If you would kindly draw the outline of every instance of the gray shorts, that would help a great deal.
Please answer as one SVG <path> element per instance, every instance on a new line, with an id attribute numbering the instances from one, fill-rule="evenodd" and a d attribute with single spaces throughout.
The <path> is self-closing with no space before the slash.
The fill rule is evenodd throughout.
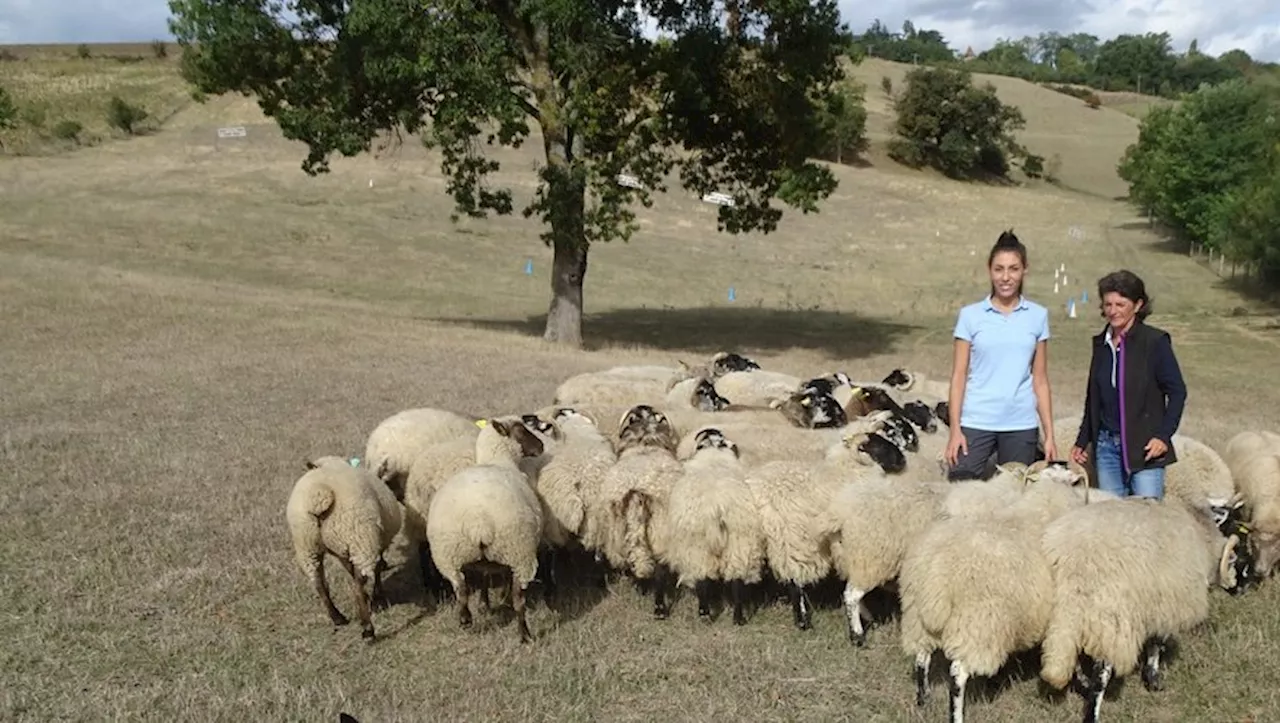
<path id="1" fill-rule="evenodd" d="M 995 465 L 1011 462 L 1020 462 L 1029 466 L 1035 462 L 1039 445 L 1039 428 L 1024 430 L 998 432 L 973 429 L 961 426 L 961 430 L 967 442 L 967 453 L 960 451 L 956 465 L 948 471 L 948 480 L 955 481 L 974 479 L 989 479 L 994 473 Z"/>

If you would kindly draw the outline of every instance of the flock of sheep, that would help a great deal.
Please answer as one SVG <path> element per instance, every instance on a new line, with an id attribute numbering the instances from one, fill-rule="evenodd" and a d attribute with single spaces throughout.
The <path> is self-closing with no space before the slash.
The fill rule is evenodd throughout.
<path id="1" fill-rule="evenodd" d="M 848 637 L 861 647 L 870 617 L 863 598 L 878 587 L 896 591 L 901 607 L 901 648 L 914 659 L 917 703 L 925 705 L 930 661 L 939 648 L 950 662 L 951 719 L 962 721 L 966 680 L 995 674 L 1013 653 L 1041 646 L 1041 678 L 1059 690 L 1075 679 L 1085 698 L 1085 720 L 1096 720 L 1108 681 L 1139 669 L 1147 688 L 1159 689 L 1161 654 L 1170 638 L 1207 620 L 1210 587 L 1238 594 L 1272 571 L 1280 549 L 1280 435 L 1242 431 L 1219 453 L 1186 435 L 1174 436 L 1180 460 L 1168 469 L 1164 501 L 1115 497 L 1089 486 L 1090 470 L 1058 461 L 990 468 L 988 479 L 948 483 L 943 468 L 946 385 L 897 368 L 879 382 L 858 382 L 839 372 L 807 380 L 762 368 L 741 354 L 720 352 L 703 365 L 621 367 L 575 376 L 561 384 L 550 407 L 532 412 L 479 418 L 434 408 L 407 409 L 384 420 L 369 435 L 363 460 L 327 457 L 309 461 L 286 506 L 296 557 L 336 626 L 348 622 L 331 600 L 323 568 L 325 554 L 336 556 L 354 580 L 363 637 L 374 639 L 371 606 L 383 598 L 384 553 L 398 533 L 416 545 L 427 590 L 454 593 L 461 626 L 471 625 L 470 594 L 479 592 L 486 607 L 491 581 L 506 589 L 523 643 L 533 639 L 525 615 L 525 592 L 538 575 L 549 599 L 556 593 L 555 555 L 583 550 L 615 572 L 648 584 L 655 618 L 667 618 L 676 586 L 694 590 L 699 616 L 710 620 L 713 591 L 726 583 L 736 625 L 745 623 L 744 588 L 769 578 L 785 588 L 798 629 L 811 627 L 810 590 L 831 574 L 843 581 Z M 1057 449 L 1070 449 L 1079 419 L 1055 420 Z"/>

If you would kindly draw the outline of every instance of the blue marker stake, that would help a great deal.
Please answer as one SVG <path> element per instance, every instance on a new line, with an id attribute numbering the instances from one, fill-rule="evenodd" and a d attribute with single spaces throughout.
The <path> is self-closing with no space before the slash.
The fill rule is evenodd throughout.
<path id="1" fill-rule="evenodd" d="M 728 301 L 733 302 L 736 300 L 736 293 L 735 288 L 731 286 L 728 290 Z"/>
<path id="2" fill-rule="evenodd" d="M 1082 293 L 1082 303 L 1087 303 L 1088 301 L 1088 293 L 1085 289 Z"/>
<path id="3" fill-rule="evenodd" d="M 531 258 L 527 259 L 524 273 L 527 275 L 532 275 L 533 271 L 533 262 Z"/>

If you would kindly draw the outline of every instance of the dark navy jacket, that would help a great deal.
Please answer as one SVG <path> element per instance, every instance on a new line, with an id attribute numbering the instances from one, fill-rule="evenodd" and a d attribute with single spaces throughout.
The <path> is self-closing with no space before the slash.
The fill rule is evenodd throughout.
<path id="1" fill-rule="evenodd" d="M 1167 332 L 1136 320 L 1120 346 L 1117 373 L 1119 430 L 1125 469 L 1130 472 L 1173 464 L 1177 459 L 1171 440 L 1180 423 L 1187 396 L 1186 388 Z M 1093 351 L 1087 387 L 1084 414 L 1075 445 L 1084 448 L 1096 439 L 1104 416 L 1104 398 L 1116 394 L 1111 385 L 1112 352 L 1106 341 L 1106 327 L 1093 338 Z M 1165 442 L 1169 449 L 1164 455 L 1146 461 L 1144 447 L 1153 436 Z"/>

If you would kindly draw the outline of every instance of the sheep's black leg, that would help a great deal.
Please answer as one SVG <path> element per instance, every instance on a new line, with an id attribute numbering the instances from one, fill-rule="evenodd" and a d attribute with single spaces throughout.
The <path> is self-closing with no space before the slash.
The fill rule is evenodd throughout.
<path id="1" fill-rule="evenodd" d="M 357 611 L 362 627 L 362 638 L 370 642 L 376 637 L 372 621 L 371 607 L 367 587 L 370 581 L 368 576 L 356 571 L 353 563 L 349 560 L 343 558 L 342 563 L 353 581 L 357 606 Z"/>
<path id="2" fill-rule="evenodd" d="M 1100 710 L 1113 670 L 1111 664 L 1096 660 L 1092 663 L 1088 676 L 1088 681 L 1084 693 L 1085 702 L 1083 719 L 1084 723 L 1100 723 Z"/>
<path id="3" fill-rule="evenodd" d="M 383 610 L 389 607 L 389 602 L 386 596 L 384 588 L 382 574 L 389 568 L 384 558 L 380 555 L 375 566 L 373 579 L 372 600 L 372 605 L 374 610 Z"/>
<path id="4" fill-rule="evenodd" d="M 916 689 L 916 702 L 917 706 L 925 706 L 929 697 L 928 678 L 929 667 L 932 655 L 924 653 L 917 653 L 914 664 L 914 678 Z"/>
<path id="5" fill-rule="evenodd" d="M 695 582 L 694 588 L 698 603 L 698 612 L 699 618 L 707 621 L 711 621 L 711 609 L 710 604 L 711 592 L 713 584 L 711 580 L 706 579 L 702 579 Z"/>
<path id="6" fill-rule="evenodd" d="M 1146 642 L 1144 649 L 1144 658 L 1141 673 L 1142 681 L 1147 690 L 1155 692 L 1163 689 L 1162 674 L 1160 668 L 1160 659 L 1165 647 L 1164 641 L 1159 637 L 1153 637 Z"/>
<path id="7" fill-rule="evenodd" d="M 313 560 L 314 566 L 311 574 L 314 587 L 322 602 L 331 621 L 334 626 L 343 626 L 349 624 L 349 619 L 337 609 L 332 599 L 325 573 L 323 555 Z"/>
<path id="8" fill-rule="evenodd" d="M 743 626 L 746 622 L 744 610 L 745 592 L 745 582 L 739 579 L 734 579 L 729 582 L 730 594 L 733 610 L 733 621 L 735 625 Z"/>
<path id="9" fill-rule="evenodd" d="M 950 723 L 963 723 L 964 713 L 964 700 L 967 682 L 969 675 L 968 671 L 959 663 L 953 661 L 950 666 L 949 692 L 950 696 Z"/>
<path id="10" fill-rule="evenodd" d="M 419 564 L 425 592 L 439 601 L 444 600 L 452 590 L 451 586 L 447 585 L 435 565 L 430 553 L 430 548 L 428 542 L 423 542 L 418 545 Z"/>
<path id="11" fill-rule="evenodd" d="M 458 610 L 459 623 L 462 628 L 470 628 L 473 623 L 473 617 L 469 606 L 471 593 L 471 586 L 464 576 L 460 576 L 460 581 L 455 591 L 456 595 L 456 603 Z"/>
<path id="12" fill-rule="evenodd" d="M 525 595 L 526 591 L 524 587 L 516 582 L 513 574 L 510 588 L 513 607 L 517 620 L 519 637 L 522 644 L 528 643 L 532 641 L 532 636 L 527 623 L 525 599 Z"/>
<path id="13" fill-rule="evenodd" d="M 809 630 L 812 626 L 811 605 L 804 587 L 794 583 L 789 583 L 788 590 L 793 610 L 794 623 L 799 630 Z"/>
<path id="14" fill-rule="evenodd" d="M 539 562 L 538 566 L 539 576 L 543 586 L 543 599 L 549 603 L 555 598 L 558 585 L 555 567 L 557 556 L 556 551 L 550 547 L 539 551 Z"/>
<path id="15" fill-rule="evenodd" d="M 668 593 L 671 577 L 671 572 L 665 565 L 659 564 L 655 566 L 652 580 L 654 603 L 654 609 L 653 614 L 655 619 L 664 620 L 670 616 L 670 604 L 668 598 Z"/>

